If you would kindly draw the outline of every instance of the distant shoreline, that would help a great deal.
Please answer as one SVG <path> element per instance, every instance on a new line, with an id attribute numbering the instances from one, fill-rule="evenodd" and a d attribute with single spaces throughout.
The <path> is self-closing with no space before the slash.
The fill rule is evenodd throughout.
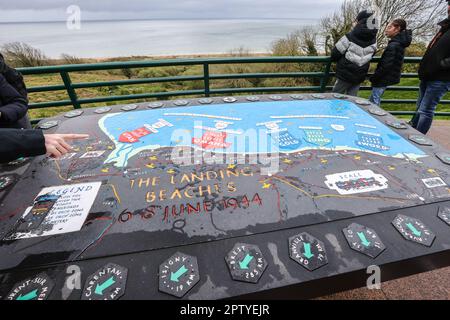
<path id="1" fill-rule="evenodd" d="M 249 21 L 275 21 L 279 20 L 292 21 L 307 21 L 316 22 L 320 21 L 320 18 L 258 18 L 251 17 L 247 18 L 202 18 L 180 19 L 166 19 L 162 18 L 160 19 L 156 18 L 148 19 L 124 19 L 102 20 L 82 20 L 81 23 L 112 22 L 138 22 L 161 21 Z M 66 20 L 59 20 L 55 21 L 0 21 L 0 25 L 5 24 L 25 24 L 48 23 L 66 23 Z"/>
<path id="2" fill-rule="evenodd" d="M 175 56 L 186 57 L 193 56 L 224 55 L 241 48 L 254 54 L 269 53 L 273 42 L 283 38 L 305 26 L 315 24 L 316 20 L 292 19 L 255 19 L 251 20 L 235 19 L 162 20 L 136 20 L 92 21 L 82 22 L 80 30 L 67 28 L 65 22 L 11 23 L 0 23 L 0 47 L 5 44 L 16 42 L 25 43 L 41 51 L 48 57 L 52 59 L 59 59 L 64 54 L 84 59 L 96 59 L 127 58 L 131 56 L 147 56 L 152 57 Z"/>
<path id="3" fill-rule="evenodd" d="M 110 62 L 131 61 L 154 60 L 188 59 L 215 58 L 222 58 L 235 57 L 237 56 L 230 53 L 215 54 L 213 53 L 207 53 L 203 54 L 199 54 L 159 55 L 154 55 L 136 56 L 132 55 L 130 56 L 108 57 L 87 58 L 79 57 L 75 57 L 83 61 L 83 63 L 95 63 Z M 241 57 L 260 57 L 271 56 L 270 52 L 254 52 L 256 53 L 249 52 Z M 64 63 L 64 59 L 59 58 L 49 59 L 51 64 L 60 65 Z"/>

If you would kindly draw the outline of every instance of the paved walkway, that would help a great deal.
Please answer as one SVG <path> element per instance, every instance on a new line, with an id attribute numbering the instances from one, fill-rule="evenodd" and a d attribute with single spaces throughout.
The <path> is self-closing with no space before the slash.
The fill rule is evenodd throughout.
<path id="1" fill-rule="evenodd" d="M 444 300 L 450 300 L 450 267 L 445 268 L 408 277 L 386 282 L 381 285 L 381 290 L 369 290 L 366 288 L 357 289 L 319 298 L 329 300 L 348 300 L 352 299 L 365 300 L 406 299 L 413 299 L 422 300 L 427 299 Z M 428 135 L 435 141 L 439 143 L 450 151 L 450 121 L 435 121 L 431 131 Z"/>

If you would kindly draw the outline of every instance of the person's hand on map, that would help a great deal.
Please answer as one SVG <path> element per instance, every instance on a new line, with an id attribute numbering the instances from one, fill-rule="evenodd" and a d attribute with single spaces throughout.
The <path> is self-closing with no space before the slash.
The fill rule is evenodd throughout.
<path id="1" fill-rule="evenodd" d="M 68 143 L 68 141 L 75 140 L 86 139 L 90 136 L 86 134 L 44 134 L 45 141 L 45 145 L 47 153 L 50 157 L 54 158 L 58 158 L 66 154 L 72 150 L 72 147 Z"/>

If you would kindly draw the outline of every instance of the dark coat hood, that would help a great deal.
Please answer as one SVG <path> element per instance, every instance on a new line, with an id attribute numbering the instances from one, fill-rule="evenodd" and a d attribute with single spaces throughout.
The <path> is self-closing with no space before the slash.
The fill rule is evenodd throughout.
<path id="1" fill-rule="evenodd" d="M 409 47 L 411 44 L 413 39 L 412 36 L 413 35 L 412 30 L 407 30 L 400 32 L 398 35 L 391 39 L 391 42 L 397 42 L 405 48 Z"/>

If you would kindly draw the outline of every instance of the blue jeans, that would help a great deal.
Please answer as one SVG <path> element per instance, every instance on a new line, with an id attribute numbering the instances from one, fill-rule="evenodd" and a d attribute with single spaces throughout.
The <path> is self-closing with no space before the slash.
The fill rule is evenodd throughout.
<path id="1" fill-rule="evenodd" d="M 385 87 L 373 87 L 371 96 L 369 99 L 371 102 L 379 106 L 381 105 L 381 100 L 383 95 L 387 88 Z"/>
<path id="2" fill-rule="evenodd" d="M 411 121 L 411 125 L 416 129 L 422 133 L 426 135 L 431 127 L 435 111 L 439 103 L 442 98 L 450 89 L 450 82 L 438 81 L 421 81 L 420 88 L 420 93 L 419 98 L 417 104 L 417 109 L 415 115 Z"/>

